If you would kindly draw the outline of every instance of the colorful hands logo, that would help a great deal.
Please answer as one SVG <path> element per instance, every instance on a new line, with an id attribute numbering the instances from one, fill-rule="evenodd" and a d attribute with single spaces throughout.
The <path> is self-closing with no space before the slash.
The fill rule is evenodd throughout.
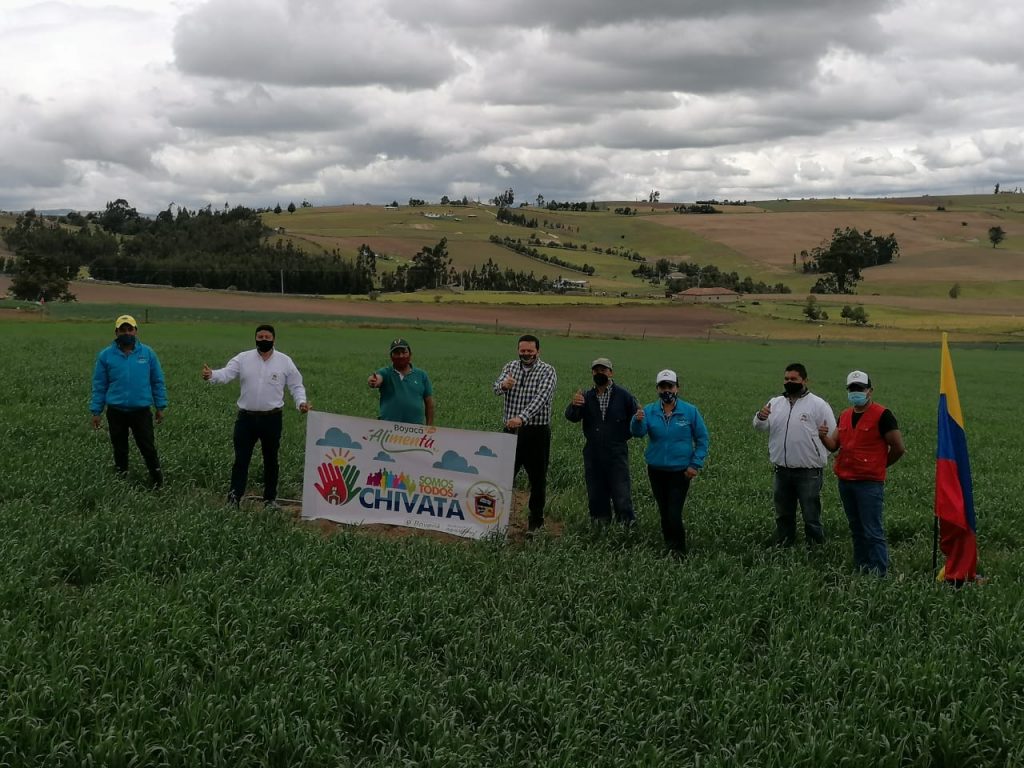
<path id="1" fill-rule="evenodd" d="M 339 506 L 344 505 L 358 494 L 361 488 L 357 486 L 359 478 L 359 469 L 350 461 L 355 457 L 348 451 L 341 452 L 334 450 L 326 455 L 327 460 L 318 467 L 320 483 L 314 483 L 314 487 L 328 503 Z"/>

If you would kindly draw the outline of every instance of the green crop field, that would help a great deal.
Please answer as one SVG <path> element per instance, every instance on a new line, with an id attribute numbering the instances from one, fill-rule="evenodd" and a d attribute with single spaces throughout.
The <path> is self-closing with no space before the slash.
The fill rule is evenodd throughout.
<path id="1" fill-rule="evenodd" d="M 111 337 L 107 319 L 66 322 L 0 321 L 5 353 L 0 415 L 0 765 L 353 766 L 684 766 L 992 766 L 1024 763 L 1024 606 L 1017 408 L 1021 354 L 1008 349 L 953 348 L 971 450 L 985 586 L 953 591 L 935 584 L 930 569 L 938 347 L 543 339 L 542 355 L 559 370 L 547 532 L 535 539 L 472 543 L 339 530 L 334 536 L 258 506 L 224 507 L 237 387 L 208 387 L 198 375 L 204 362 L 217 366 L 251 343 L 253 318 L 222 313 L 199 322 L 165 311 L 139 332 L 163 359 L 172 404 L 156 436 L 168 482 L 160 492 L 147 492 L 136 452 L 129 480 L 114 479 L 107 435 L 90 431 L 86 406 L 94 355 Z M 773 525 L 766 439 L 749 425 L 754 410 L 780 389 L 783 367 L 795 359 L 808 365 L 814 390 L 840 408 L 845 372 L 856 366 L 873 375 L 878 400 L 894 409 L 910 451 L 889 473 L 886 515 L 894 568 L 886 581 L 853 574 L 848 536 L 831 474 L 823 495 L 829 542 L 815 553 L 766 547 Z M 711 456 L 686 504 L 693 554 L 682 563 L 665 558 L 638 442 L 631 447 L 639 529 L 592 531 L 587 523 L 579 429 L 559 416 L 574 389 L 589 381 L 589 361 L 600 354 L 614 359 L 618 381 L 651 401 L 655 371 L 670 366 L 682 373 L 684 397 L 699 405 L 711 430 Z M 416 362 L 433 376 L 440 425 L 497 429 L 501 405 L 488 387 L 515 347 L 514 336 L 351 327 L 278 318 L 278 345 L 301 367 L 314 408 L 360 416 L 376 415 L 365 374 L 386 361 L 386 343 L 398 332 L 409 335 Z M 289 409 L 282 451 L 282 497 L 299 497 L 304 419 Z M 261 480 L 257 455 L 251 483 Z"/>

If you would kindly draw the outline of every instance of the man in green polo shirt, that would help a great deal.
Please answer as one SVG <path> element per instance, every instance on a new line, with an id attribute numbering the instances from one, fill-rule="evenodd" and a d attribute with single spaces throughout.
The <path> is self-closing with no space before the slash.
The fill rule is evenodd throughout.
<path id="1" fill-rule="evenodd" d="M 426 372 L 411 365 L 411 347 L 405 339 L 399 338 L 391 342 L 390 347 L 391 367 L 382 367 L 368 377 L 368 387 L 380 390 L 379 418 L 383 420 L 416 424 L 433 425 L 434 407 L 431 382 Z"/>

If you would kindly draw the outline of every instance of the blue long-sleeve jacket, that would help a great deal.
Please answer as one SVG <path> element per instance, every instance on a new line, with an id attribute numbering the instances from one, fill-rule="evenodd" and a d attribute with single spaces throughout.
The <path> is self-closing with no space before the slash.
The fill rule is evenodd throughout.
<path id="1" fill-rule="evenodd" d="M 702 469 L 709 450 L 709 435 L 703 419 L 695 405 L 677 399 L 675 410 L 666 418 L 660 401 L 644 406 L 644 420 L 639 422 L 634 414 L 630 424 L 630 431 L 634 437 L 648 436 L 649 440 L 645 453 L 646 464 L 659 469 L 682 470 L 691 467 Z"/>
<path id="2" fill-rule="evenodd" d="M 635 398 L 628 390 L 616 384 L 610 390 L 608 406 L 605 416 L 602 417 L 595 387 L 584 393 L 584 403 L 581 407 L 569 404 L 565 411 L 565 418 L 575 423 L 582 420 L 583 433 L 589 445 L 600 446 L 625 446 L 630 437 L 630 420 L 635 413 L 638 406 Z"/>
<path id="3" fill-rule="evenodd" d="M 90 413 L 100 416 L 105 406 L 128 410 L 150 407 L 162 410 L 168 406 L 166 386 L 160 363 L 155 351 L 138 340 L 133 350 L 126 355 L 113 342 L 98 353 L 94 370 L 90 403 Z"/>

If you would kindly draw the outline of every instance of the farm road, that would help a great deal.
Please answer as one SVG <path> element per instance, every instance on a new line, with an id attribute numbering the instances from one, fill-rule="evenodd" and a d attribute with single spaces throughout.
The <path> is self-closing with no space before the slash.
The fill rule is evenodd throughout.
<path id="1" fill-rule="evenodd" d="M 710 329 L 736 321 L 736 315 L 723 309 L 691 305 L 575 306 L 464 305 L 452 303 L 405 304 L 385 302 L 351 301 L 285 295 L 112 284 L 93 281 L 74 281 L 70 289 L 82 303 L 115 304 L 170 307 L 314 314 L 329 317 L 354 317 L 376 319 L 383 321 L 420 321 L 443 322 L 489 327 L 497 326 L 522 330 L 567 331 L 570 325 L 574 334 L 610 336 L 704 337 Z M 9 278 L 0 278 L 0 296 L 7 293 Z"/>

